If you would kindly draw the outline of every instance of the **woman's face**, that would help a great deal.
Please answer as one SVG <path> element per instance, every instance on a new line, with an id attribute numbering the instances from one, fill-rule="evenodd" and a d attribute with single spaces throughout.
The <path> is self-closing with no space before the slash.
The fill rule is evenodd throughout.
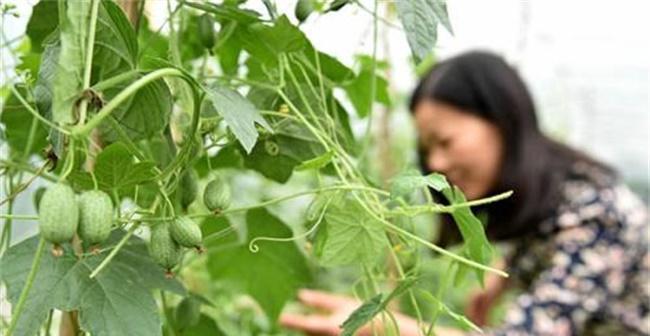
<path id="1" fill-rule="evenodd" d="M 503 142 L 498 128 L 493 124 L 477 116 L 451 105 L 435 101 L 425 100 L 415 106 L 415 114 L 419 145 L 425 163 L 429 170 L 444 174 L 452 184 L 457 185 L 465 194 L 469 200 L 477 199 L 485 196 L 494 185 L 499 175 L 503 149 Z"/>

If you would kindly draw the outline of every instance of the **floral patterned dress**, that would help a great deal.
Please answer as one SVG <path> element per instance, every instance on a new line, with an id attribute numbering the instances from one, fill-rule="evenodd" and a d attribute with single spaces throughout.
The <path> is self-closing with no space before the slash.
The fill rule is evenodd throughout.
<path id="1" fill-rule="evenodd" d="M 518 241 L 507 258 L 508 270 L 515 285 L 524 290 L 508 308 L 504 323 L 494 329 L 485 331 L 487 335 L 650 335 L 650 255 L 648 251 L 650 228 L 646 205 L 617 179 L 585 165 L 576 165 L 572 175 L 566 182 L 563 191 L 564 200 L 555 215 L 543 222 L 538 233 L 528 238 Z"/>

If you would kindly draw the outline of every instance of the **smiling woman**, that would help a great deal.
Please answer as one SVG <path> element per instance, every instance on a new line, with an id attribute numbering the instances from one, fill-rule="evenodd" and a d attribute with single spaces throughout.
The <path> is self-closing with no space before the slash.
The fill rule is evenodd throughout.
<path id="1" fill-rule="evenodd" d="M 514 196 L 503 202 L 484 205 L 475 209 L 487 215 L 486 232 L 491 239 L 508 242 L 514 251 L 505 257 L 506 267 L 511 275 L 509 285 L 518 285 L 524 292 L 511 306 L 504 324 L 492 332 L 498 335 L 523 334 L 546 335 L 572 335 L 616 330 L 620 333 L 647 335 L 650 331 L 650 295 L 642 283 L 650 274 L 650 257 L 648 253 L 648 209 L 620 180 L 612 169 L 567 146 L 555 142 L 540 132 L 532 100 L 523 82 L 512 68 L 496 55 L 483 52 L 469 52 L 437 64 L 422 80 L 413 94 L 410 107 L 415 115 L 418 130 L 421 168 L 426 172 L 434 171 L 446 173 L 451 179 L 458 178 L 460 186 L 471 199 L 510 189 L 516 190 Z M 491 278 L 485 293 L 470 299 L 469 316 L 478 324 L 483 324 L 487 312 L 509 283 Z M 457 242 L 460 236 L 450 217 L 444 217 L 441 238 L 443 245 Z M 441 194 L 433 192 L 437 199 L 442 200 Z"/>

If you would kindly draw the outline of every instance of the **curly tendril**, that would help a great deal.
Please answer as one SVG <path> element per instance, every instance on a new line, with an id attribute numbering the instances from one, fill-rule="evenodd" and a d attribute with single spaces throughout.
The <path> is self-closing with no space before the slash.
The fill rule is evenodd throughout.
<path id="1" fill-rule="evenodd" d="M 264 241 L 285 242 L 289 242 L 297 240 L 306 237 L 312 233 L 316 230 L 323 219 L 326 211 L 331 201 L 331 198 L 325 205 L 322 210 L 316 223 L 307 231 L 300 235 L 295 236 L 286 238 L 270 237 L 257 237 L 253 239 L 249 242 L 249 250 L 253 253 L 259 252 L 259 246 L 255 243 L 258 241 Z"/>

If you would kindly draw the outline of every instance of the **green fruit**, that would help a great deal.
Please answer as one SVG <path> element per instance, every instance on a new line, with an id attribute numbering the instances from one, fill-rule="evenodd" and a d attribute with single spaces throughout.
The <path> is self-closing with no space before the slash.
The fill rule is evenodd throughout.
<path id="1" fill-rule="evenodd" d="M 200 308 L 201 304 L 200 301 L 192 297 L 186 297 L 177 305 L 174 312 L 175 316 L 176 326 L 181 331 L 187 328 L 195 325 L 199 322 L 200 318 Z"/>
<path id="2" fill-rule="evenodd" d="M 180 261 L 182 254 L 182 249 L 172 238 L 169 229 L 169 223 L 160 223 L 152 228 L 149 246 L 149 252 L 153 260 L 166 269 L 167 275 L 171 275 L 171 269 Z"/>
<path id="3" fill-rule="evenodd" d="M 217 178 L 208 183 L 204 191 L 203 198 L 205 206 L 212 212 L 220 212 L 226 209 L 230 206 L 231 200 L 231 194 L 229 186 L 225 183 L 219 178 Z"/>
<path id="4" fill-rule="evenodd" d="M 39 230 L 44 239 L 57 245 L 71 240 L 77 230 L 79 219 L 79 210 L 74 191 L 69 186 L 59 183 L 49 187 L 44 193 L 39 204 Z"/>
<path id="5" fill-rule="evenodd" d="M 189 169 L 183 173 L 181 177 L 179 186 L 180 200 L 181 205 L 183 209 L 187 209 L 187 208 L 196 198 L 198 188 L 196 180 L 196 174 L 193 170 Z"/>
<path id="6" fill-rule="evenodd" d="M 182 216 L 175 219 L 171 224 L 169 229 L 172 237 L 176 243 L 182 246 L 190 248 L 196 248 L 201 249 L 202 237 L 201 229 L 193 220 L 186 216 Z"/>
<path id="7" fill-rule="evenodd" d="M 206 49 L 210 50 L 214 47 L 215 43 L 215 39 L 214 26 L 215 20 L 211 14 L 205 13 L 198 18 L 198 23 L 199 39 L 201 43 Z"/>
<path id="8" fill-rule="evenodd" d="M 299 22 L 303 23 L 314 10 L 313 0 L 299 0 L 296 4 L 294 13 Z"/>
<path id="9" fill-rule="evenodd" d="M 83 241 L 91 245 L 99 244 L 107 239 L 111 232 L 113 216 L 113 207 L 111 199 L 105 192 L 97 190 L 83 192 L 79 198 L 79 204 L 80 218 L 78 230 L 78 234 Z"/>

